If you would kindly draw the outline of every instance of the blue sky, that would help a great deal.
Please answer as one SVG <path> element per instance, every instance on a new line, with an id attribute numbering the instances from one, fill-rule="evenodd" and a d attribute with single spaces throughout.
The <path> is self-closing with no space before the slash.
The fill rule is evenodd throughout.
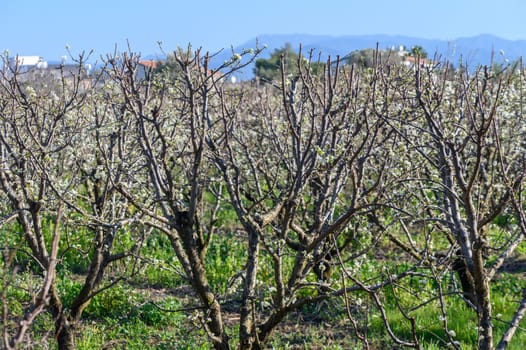
<path id="1" fill-rule="evenodd" d="M 452 39 L 480 34 L 492 34 L 509 39 L 526 39 L 526 26 L 523 19 L 526 14 L 526 1 L 522 0 L 375 0 L 341 0 L 297 1 L 275 0 L 252 1 L 172 0 L 96 0 L 84 1 L 48 0 L 0 0 L 0 51 L 9 50 L 11 55 L 39 55 L 48 60 L 59 60 L 65 53 L 67 44 L 75 55 L 83 51 L 94 50 L 96 56 L 112 52 L 116 46 L 119 51 L 125 50 L 128 41 L 133 52 L 140 52 L 144 55 L 160 53 L 157 41 L 162 41 L 162 47 L 167 51 L 190 44 L 212 51 L 239 45 L 259 35 L 298 33 L 333 35 L 387 34 L 416 36 L 421 38 Z"/>

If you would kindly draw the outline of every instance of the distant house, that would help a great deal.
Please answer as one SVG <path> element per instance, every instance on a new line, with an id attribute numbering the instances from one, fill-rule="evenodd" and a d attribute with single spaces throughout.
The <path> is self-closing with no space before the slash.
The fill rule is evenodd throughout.
<path id="1" fill-rule="evenodd" d="M 398 55 L 401 59 L 402 64 L 409 68 L 413 68 L 417 66 L 419 64 L 421 68 L 427 67 L 428 68 L 433 67 L 435 63 L 434 61 L 423 57 L 418 57 L 412 54 L 406 50 L 405 46 L 401 45 L 400 45 L 398 50 L 397 53 Z"/>
<path id="2" fill-rule="evenodd" d="M 80 78 L 82 87 L 87 89 L 91 84 L 90 79 L 91 69 L 91 65 L 87 64 L 83 66 L 76 64 L 67 64 L 64 59 L 61 63 L 50 63 L 46 61 L 40 56 L 18 56 L 11 60 L 9 69 L 6 73 L 6 77 L 16 74 L 18 81 L 22 83 L 41 84 L 56 82 L 61 82 L 63 79 L 67 83 L 73 82 L 73 79 Z"/>
<path id="3" fill-rule="evenodd" d="M 135 75 L 136 79 L 140 81 L 147 79 L 150 73 L 156 70 L 159 66 L 163 64 L 163 61 L 147 60 L 143 60 L 138 63 L 137 69 Z"/>
<path id="4" fill-rule="evenodd" d="M 47 69 L 48 63 L 40 56 L 16 56 L 15 58 L 11 59 L 4 63 L 3 68 L 7 75 L 9 73 L 14 73 L 15 71 L 19 74 L 25 74 L 30 72 L 34 70 L 38 70 Z"/>
<path id="5" fill-rule="evenodd" d="M 402 63 L 406 66 L 410 68 L 413 68 L 418 66 L 416 65 L 420 65 L 421 68 L 430 68 L 434 66 L 434 62 L 433 61 L 426 58 L 411 56 L 404 56 L 403 59 Z"/>
<path id="6" fill-rule="evenodd" d="M 15 59 L 15 64 L 19 67 L 34 67 L 34 66 L 42 68 L 47 62 L 44 61 L 43 57 L 39 56 L 17 56 Z"/>

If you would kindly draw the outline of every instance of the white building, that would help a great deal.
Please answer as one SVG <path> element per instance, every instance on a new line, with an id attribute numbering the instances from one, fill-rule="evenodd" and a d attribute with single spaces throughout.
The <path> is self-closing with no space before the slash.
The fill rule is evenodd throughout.
<path id="1" fill-rule="evenodd" d="M 41 66 L 45 63 L 46 63 L 42 57 L 38 56 L 16 56 L 16 60 L 15 62 L 17 66 Z"/>

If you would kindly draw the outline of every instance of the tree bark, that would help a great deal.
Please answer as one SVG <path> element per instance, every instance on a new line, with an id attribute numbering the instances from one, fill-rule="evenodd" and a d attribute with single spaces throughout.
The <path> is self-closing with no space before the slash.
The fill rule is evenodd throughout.
<path id="1" fill-rule="evenodd" d="M 478 325 L 478 350 L 494 350 L 493 341 L 493 326 L 491 320 L 492 312 L 489 283 L 484 270 L 483 261 L 483 257 L 480 240 L 475 244 L 474 251 L 474 280 L 477 303 Z"/>
<path id="2" fill-rule="evenodd" d="M 257 276 L 257 272 L 259 253 L 259 234 L 254 228 L 249 232 L 248 253 L 247 270 L 245 278 L 245 282 L 242 299 L 242 303 L 240 313 L 240 327 L 239 331 L 240 335 L 240 350 L 251 350 L 256 341 L 255 322 L 253 318 L 253 304 L 255 296 L 255 291 Z"/>
<path id="3" fill-rule="evenodd" d="M 75 339 L 73 329 L 67 317 L 64 313 L 63 307 L 59 297 L 58 292 L 55 286 L 52 286 L 50 293 L 50 307 L 49 309 L 55 321 L 55 335 L 58 345 L 58 350 L 71 350 L 75 349 Z"/>
<path id="4" fill-rule="evenodd" d="M 195 233 L 193 227 L 193 221 L 187 217 L 188 213 L 180 213 L 179 223 L 180 231 L 182 237 L 184 248 L 187 254 L 191 267 L 192 274 L 191 278 L 192 284 L 203 305 L 208 312 L 207 316 L 208 318 L 207 323 L 209 330 L 212 334 L 212 339 L 215 350 L 230 350 L 229 338 L 224 328 L 224 324 L 222 318 L 221 306 L 215 295 L 210 288 L 206 275 L 204 263 L 201 259 L 200 248 L 202 248 L 195 238 Z"/>

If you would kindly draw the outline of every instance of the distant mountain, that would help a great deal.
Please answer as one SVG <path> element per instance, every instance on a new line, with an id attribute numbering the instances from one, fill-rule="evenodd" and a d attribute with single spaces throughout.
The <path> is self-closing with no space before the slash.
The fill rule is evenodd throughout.
<path id="1" fill-rule="evenodd" d="M 233 48 L 237 54 L 244 49 L 267 46 L 265 50 L 261 53 L 260 58 L 268 58 L 273 51 L 282 47 L 287 43 L 291 44 L 293 48 L 299 48 L 300 43 L 304 53 L 308 53 L 312 49 L 315 56 L 321 55 L 321 60 L 326 60 L 328 56 L 335 58 L 338 54 L 341 58 L 353 51 L 368 48 L 373 48 L 377 46 L 381 49 L 397 48 L 402 45 L 408 48 L 419 45 L 425 49 L 430 57 L 436 55 L 439 60 L 447 60 L 456 66 L 461 62 L 469 67 L 473 67 L 490 64 L 493 54 L 495 62 L 513 61 L 526 55 L 526 40 L 509 40 L 486 34 L 472 37 L 459 38 L 450 40 L 444 40 L 424 39 L 415 37 L 388 35 L 334 36 L 298 34 L 262 35 Z M 231 57 L 232 53 L 231 49 L 225 49 L 217 55 L 213 60 L 219 64 Z M 237 75 L 242 79 L 249 79 L 253 77 L 253 65 L 250 65 Z"/>

